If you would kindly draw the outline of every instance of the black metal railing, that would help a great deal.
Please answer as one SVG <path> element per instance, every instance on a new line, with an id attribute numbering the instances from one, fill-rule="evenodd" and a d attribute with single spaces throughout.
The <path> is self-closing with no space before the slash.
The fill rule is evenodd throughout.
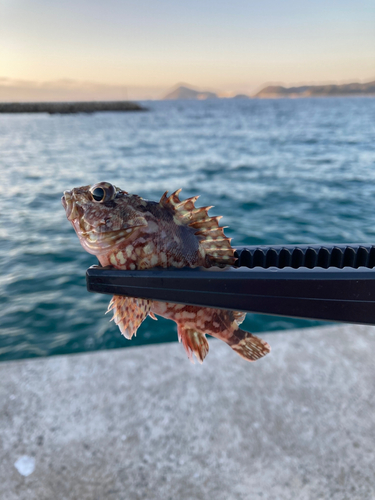
<path id="1" fill-rule="evenodd" d="M 157 300 L 275 315 L 333 321 L 369 324 L 375 324 L 375 247 L 367 244 L 339 245 L 259 246 L 252 246 L 237 249 L 238 260 L 236 267 L 225 268 L 195 269 L 158 268 L 141 271 L 124 271 L 96 266 L 90 267 L 87 271 L 87 287 L 90 292 L 132 296 Z"/>

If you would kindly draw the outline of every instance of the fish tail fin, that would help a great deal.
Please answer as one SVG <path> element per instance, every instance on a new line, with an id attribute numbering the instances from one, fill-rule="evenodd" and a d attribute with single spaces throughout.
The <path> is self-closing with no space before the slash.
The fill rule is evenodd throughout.
<path id="1" fill-rule="evenodd" d="M 261 358 L 267 354 L 271 351 L 269 344 L 265 341 L 255 336 L 248 332 L 239 328 L 233 332 L 232 336 L 228 339 L 224 339 L 233 350 L 243 358 L 249 361 L 254 361 Z"/>
<path id="2" fill-rule="evenodd" d="M 179 197 L 180 189 L 168 196 L 164 193 L 159 203 L 163 207 L 173 211 L 175 217 L 180 225 L 185 225 L 190 227 L 195 230 L 195 234 L 198 240 L 199 246 L 199 251 L 203 262 L 206 267 L 231 265 L 235 264 L 237 259 L 234 255 L 235 251 L 231 246 L 231 238 L 226 237 L 224 233 L 224 227 L 219 226 L 219 222 L 221 216 L 212 217 L 207 214 L 212 206 L 196 208 L 195 203 L 197 196 L 180 201 Z"/>

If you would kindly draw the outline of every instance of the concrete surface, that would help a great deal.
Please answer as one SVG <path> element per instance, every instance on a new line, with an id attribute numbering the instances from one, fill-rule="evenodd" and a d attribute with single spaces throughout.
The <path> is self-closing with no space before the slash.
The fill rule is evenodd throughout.
<path id="1" fill-rule="evenodd" d="M 191 365 L 179 344 L 167 344 L 70 356 L 0 363 L 0 500 L 91 499 L 174 499 L 216 499 L 220 500 L 269 499 L 374 499 L 375 493 L 375 328 L 349 325 L 262 335 L 272 346 L 272 354 L 253 364 L 245 362 L 223 343 L 211 341 L 211 350 L 203 365 Z M 26 465 L 34 472 L 25 477 L 18 471 Z"/>

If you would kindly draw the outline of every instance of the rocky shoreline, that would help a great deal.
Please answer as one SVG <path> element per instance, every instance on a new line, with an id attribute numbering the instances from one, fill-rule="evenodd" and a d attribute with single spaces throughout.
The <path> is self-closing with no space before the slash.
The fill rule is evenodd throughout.
<path id="1" fill-rule="evenodd" d="M 20 102 L 0 103 L 0 113 L 38 113 L 61 114 L 90 113 L 108 111 L 146 111 L 147 109 L 134 102 L 124 101 L 94 101 L 90 102 Z"/>

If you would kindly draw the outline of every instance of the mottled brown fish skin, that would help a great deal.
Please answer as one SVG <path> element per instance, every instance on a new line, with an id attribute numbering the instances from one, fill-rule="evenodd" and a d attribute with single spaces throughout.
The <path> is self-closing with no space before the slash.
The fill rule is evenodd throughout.
<path id="1" fill-rule="evenodd" d="M 84 249 L 97 256 L 102 266 L 109 266 L 125 270 L 139 270 L 157 267 L 206 267 L 231 265 L 235 263 L 234 250 L 219 223 L 220 217 L 209 217 L 208 210 L 213 207 L 195 208 L 196 196 L 180 202 L 178 190 L 168 197 L 166 192 L 159 203 L 145 200 L 137 195 L 130 194 L 105 181 L 91 186 L 85 186 L 64 192 L 62 203 Z M 109 305 L 108 311 L 113 310 L 113 319 L 125 337 L 130 340 L 148 314 L 155 319 L 154 313 L 177 322 L 179 339 L 183 344 L 191 361 L 193 352 L 200 363 L 204 360 L 209 348 L 205 334 L 209 334 L 224 341 L 243 358 L 252 362 L 270 352 L 270 345 L 238 327 L 246 315 L 238 312 L 126 297 L 114 296 Z"/>

